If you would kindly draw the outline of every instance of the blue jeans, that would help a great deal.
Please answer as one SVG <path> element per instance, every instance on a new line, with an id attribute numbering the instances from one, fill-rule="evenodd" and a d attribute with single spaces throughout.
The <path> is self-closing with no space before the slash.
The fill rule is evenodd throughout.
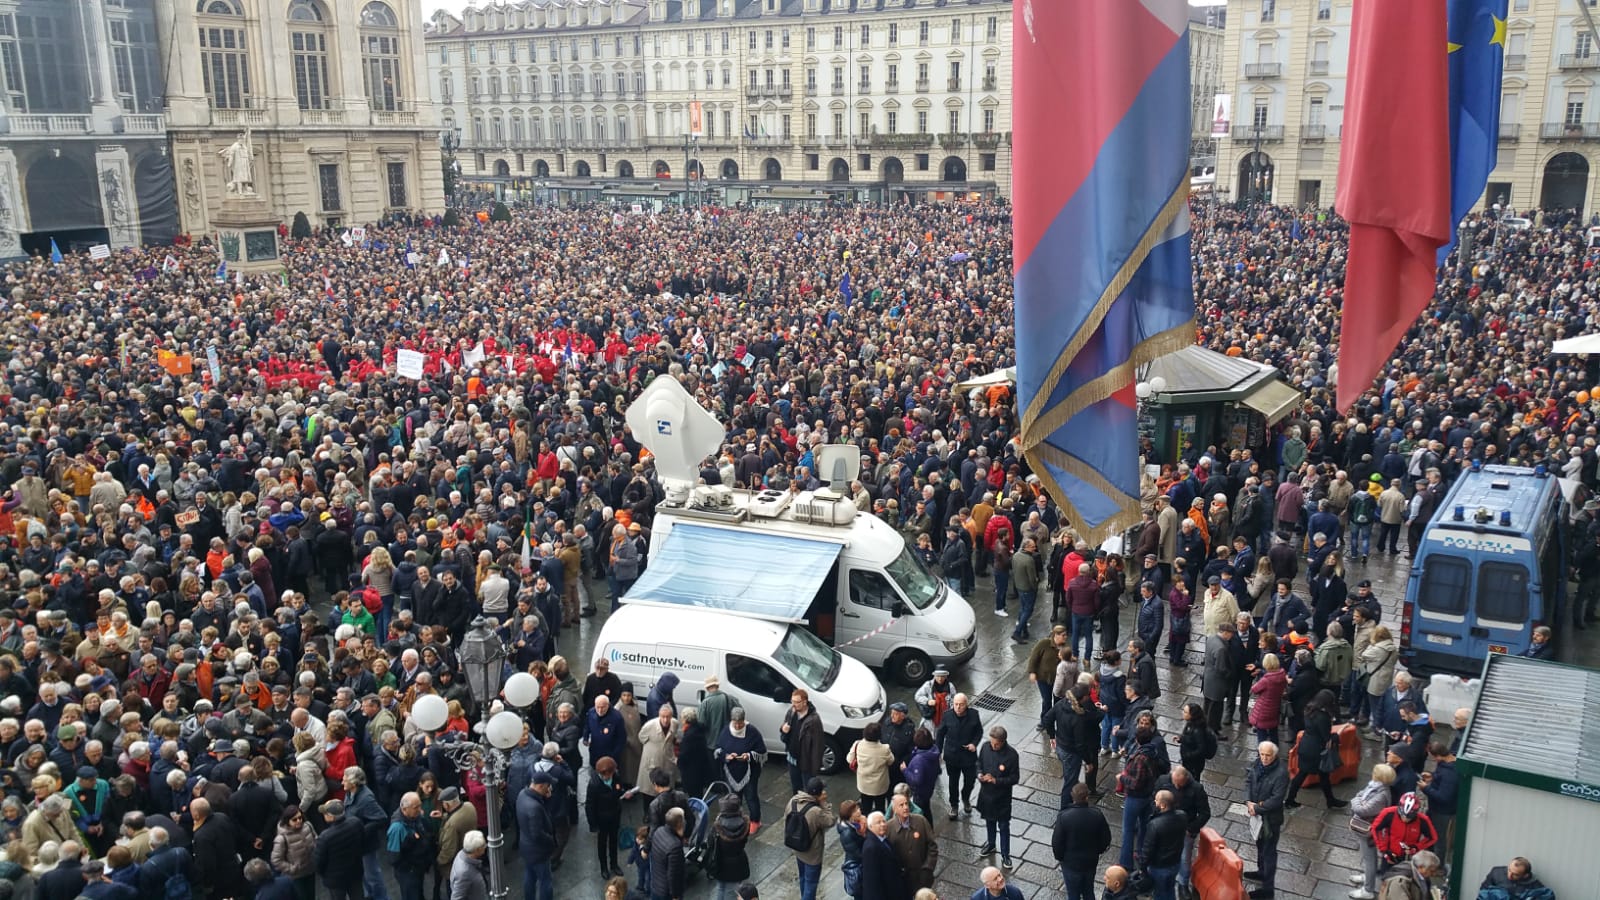
<path id="1" fill-rule="evenodd" d="M 1072 787 L 1076 785 L 1080 779 L 1083 761 L 1080 755 L 1074 752 L 1058 741 L 1055 751 L 1056 756 L 1062 767 L 1063 778 L 1060 801 L 1062 810 L 1070 804 L 1070 795 Z"/>
<path id="2" fill-rule="evenodd" d="M 1037 596 L 1036 592 L 1019 592 L 1019 609 L 1017 620 L 1013 633 L 1013 638 L 1023 638 L 1027 636 L 1029 621 L 1033 613 Z"/>
<path id="3" fill-rule="evenodd" d="M 813 865 L 802 862 L 796 859 L 798 872 L 801 900 L 815 900 L 821 873 L 821 864 Z"/>
<path id="4" fill-rule="evenodd" d="M 951 591 L 959 595 L 963 593 L 961 589 L 961 579 L 958 577 L 951 577 L 947 576 L 945 580 Z"/>
<path id="5" fill-rule="evenodd" d="M 1009 584 L 1009 571 L 996 567 L 993 573 L 993 578 L 995 586 L 994 598 L 996 611 L 1004 611 L 1006 607 L 1006 601 Z"/>
<path id="6" fill-rule="evenodd" d="M 1352 557 L 1370 555 L 1372 526 L 1370 522 L 1365 524 L 1351 524 L 1350 529 L 1350 538 L 1348 544 L 1348 555 Z"/>
<path id="7" fill-rule="evenodd" d="M 1095 618 L 1091 615 L 1071 614 L 1071 629 L 1070 646 L 1079 657 L 1081 661 L 1080 666 L 1087 670 L 1087 661 L 1092 660 L 1093 646 L 1094 624 Z"/>
<path id="8" fill-rule="evenodd" d="M 549 862 L 534 863 L 525 861 L 525 874 L 524 897 L 528 900 L 552 900 L 553 894 L 553 874 Z"/>
<path id="9" fill-rule="evenodd" d="M 1049 716 L 1050 712 L 1054 705 L 1053 688 L 1053 682 L 1049 682 L 1045 680 L 1036 681 L 1036 687 L 1041 697 L 1041 728 L 1045 718 Z"/>
<path id="10" fill-rule="evenodd" d="M 753 823 L 761 823 L 762 819 L 759 789 L 759 770 L 751 773 L 749 780 L 743 789 L 738 792 L 744 802 L 750 818 Z"/>
<path id="11" fill-rule="evenodd" d="M 383 874 L 377 852 L 363 854 L 363 889 L 369 900 L 388 900 Z"/>
<path id="12" fill-rule="evenodd" d="M 1113 733 L 1116 726 L 1121 721 L 1121 717 L 1115 717 L 1107 715 L 1102 718 L 1101 731 L 1101 748 L 1107 750 L 1113 750 L 1120 749 L 1124 742 L 1121 738 L 1115 737 Z"/>
<path id="13" fill-rule="evenodd" d="M 792 791 L 797 793 L 803 788 L 806 778 L 798 765 L 792 762 L 787 762 L 787 770 Z"/>
<path id="14" fill-rule="evenodd" d="M 1062 871 L 1065 888 L 1065 900 L 1093 900 L 1095 874 L 1093 870 L 1078 872 L 1063 867 Z"/>
<path id="15" fill-rule="evenodd" d="M 1151 797 L 1136 798 L 1128 796 L 1124 803 L 1122 831 L 1122 845 L 1118 863 L 1125 869 L 1133 870 L 1136 847 L 1141 853 L 1147 824 L 1153 813 L 1153 801 Z"/>
<path id="16" fill-rule="evenodd" d="M 996 845 L 996 836 L 998 830 L 998 848 L 1003 859 L 1011 857 L 1009 851 L 1010 843 L 1009 819 L 985 819 L 987 840 L 990 845 Z"/>
<path id="17" fill-rule="evenodd" d="M 1175 900 L 1176 896 L 1175 889 L 1176 881 L 1179 870 L 1178 865 L 1168 867 L 1150 867 L 1148 870 L 1154 882 L 1153 895 L 1154 900 Z"/>
<path id="18" fill-rule="evenodd" d="M 1195 849 L 1196 835 L 1186 832 L 1181 860 L 1178 868 L 1177 879 L 1178 884 L 1186 886 L 1190 885 L 1191 868 Z"/>

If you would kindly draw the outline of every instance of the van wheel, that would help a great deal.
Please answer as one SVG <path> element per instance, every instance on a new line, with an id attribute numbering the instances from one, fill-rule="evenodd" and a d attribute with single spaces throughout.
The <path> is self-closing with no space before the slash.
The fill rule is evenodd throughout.
<path id="1" fill-rule="evenodd" d="M 932 667 L 931 662 L 925 654 L 915 650 L 902 650 L 890 658 L 887 668 L 890 676 L 900 684 L 909 687 L 918 687 L 927 681 L 931 676 Z"/>
<path id="2" fill-rule="evenodd" d="M 845 769 L 847 757 L 847 749 L 833 734 L 825 735 L 825 743 L 820 774 L 827 775 L 836 775 Z"/>

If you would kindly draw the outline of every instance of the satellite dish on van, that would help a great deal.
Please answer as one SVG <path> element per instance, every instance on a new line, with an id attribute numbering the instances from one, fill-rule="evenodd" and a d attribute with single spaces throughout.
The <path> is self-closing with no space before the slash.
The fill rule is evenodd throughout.
<path id="1" fill-rule="evenodd" d="M 654 456 L 656 470 L 669 503 L 680 505 L 686 502 L 699 477 L 699 464 L 718 449 L 726 434 L 720 422 L 697 403 L 675 378 L 664 375 L 654 379 L 628 407 L 625 418 L 634 435 Z"/>
<path id="2" fill-rule="evenodd" d="M 848 488 L 849 483 L 859 475 L 861 466 L 861 449 L 853 444 L 827 444 L 817 446 L 813 451 L 815 475 L 824 484 L 841 488 Z"/>

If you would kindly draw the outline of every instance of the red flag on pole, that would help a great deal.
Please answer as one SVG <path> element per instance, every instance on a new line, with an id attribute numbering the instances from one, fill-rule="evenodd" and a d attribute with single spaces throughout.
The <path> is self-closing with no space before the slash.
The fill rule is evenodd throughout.
<path id="1" fill-rule="evenodd" d="M 1449 91 L 1445 0 L 1355 0 L 1351 29 L 1347 102 L 1335 208 L 1350 224 L 1350 241 L 1339 342 L 1337 406 L 1345 411 L 1368 389 L 1395 347 L 1432 298 L 1435 289 L 1436 251 L 1451 238 L 1450 189 Z"/>

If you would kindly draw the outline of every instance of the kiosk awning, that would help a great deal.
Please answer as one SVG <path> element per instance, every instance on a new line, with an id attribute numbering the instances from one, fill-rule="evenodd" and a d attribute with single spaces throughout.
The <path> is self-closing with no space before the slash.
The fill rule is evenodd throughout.
<path id="1" fill-rule="evenodd" d="M 1243 398 L 1242 404 L 1260 413 L 1265 417 L 1268 426 L 1275 424 L 1287 416 L 1302 399 L 1300 392 L 1280 381 L 1273 380 L 1266 382 Z"/>

